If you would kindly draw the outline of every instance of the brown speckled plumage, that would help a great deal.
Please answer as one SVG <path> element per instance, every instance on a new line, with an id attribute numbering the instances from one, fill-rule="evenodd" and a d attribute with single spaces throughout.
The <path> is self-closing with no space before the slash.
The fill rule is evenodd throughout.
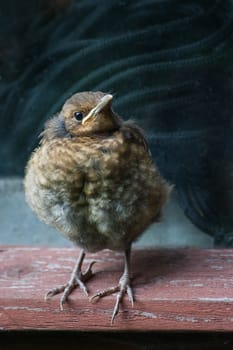
<path id="1" fill-rule="evenodd" d="M 73 95 L 64 105 L 60 113 L 46 123 L 39 147 L 33 153 L 26 168 L 25 185 L 26 200 L 39 218 L 55 228 L 85 250 L 93 252 L 104 249 L 126 251 L 126 265 L 129 264 L 130 245 L 149 225 L 157 220 L 169 194 L 170 188 L 160 175 L 151 158 L 147 143 L 141 130 L 132 122 L 123 122 L 111 108 L 112 96 L 99 92 L 86 92 Z M 133 302 L 129 281 L 128 265 L 116 289 L 120 294 L 113 313 L 113 320 L 118 311 L 119 303 L 126 291 Z M 61 307 L 76 284 L 80 283 L 75 279 L 63 287 L 64 292 L 61 302 Z M 80 278 L 81 284 L 84 279 L 79 267 L 74 273 Z M 53 295 L 61 291 L 61 287 L 51 290 L 48 295 Z M 112 290 L 99 293 L 97 297 L 111 294 Z M 78 120 L 76 112 L 82 112 L 77 115 L 82 118 Z M 84 284 L 82 288 L 86 291 Z"/>

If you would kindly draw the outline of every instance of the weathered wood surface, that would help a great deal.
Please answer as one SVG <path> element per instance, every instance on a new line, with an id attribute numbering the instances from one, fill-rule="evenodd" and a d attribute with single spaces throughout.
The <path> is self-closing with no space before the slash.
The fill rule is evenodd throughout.
<path id="1" fill-rule="evenodd" d="M 78 249 L 68 248 L 63 249 L 55 248 L 0 246 L 0 330 L 16 329 L 76 330 L 146 330 L 233 331 L 233 250 L 166 249 L 162 250 L 137 250 L 132 253 L 132 282 L 136 301 L 133 309 L 126 297 L 124 301 L 124 306 L 111 327 L 110 320 L 115 299 L 115 295 L 111 295 L 93 303 L 78 288 L 73 292 L 62 313 L 59 308 L 59 295 L 48 301 L 44 301 L 44 294 L 50 288 L 63 283 L 67 281 L 76 259 L 79 253 Z M 123 266 L 123 258 L 122 254 L 110 251 L 104 251 L 97 254 L 88 254 L 84 263 L 84 269 L 93 258 L 97 263 L 92 267 L 96 275 L 87 283 L 91 296 L 97 291 L 116 284 L 121 274 Z"/>

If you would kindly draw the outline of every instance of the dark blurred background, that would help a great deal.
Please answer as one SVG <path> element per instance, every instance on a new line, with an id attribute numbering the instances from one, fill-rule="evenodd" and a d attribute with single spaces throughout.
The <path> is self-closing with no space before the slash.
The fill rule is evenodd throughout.
<path id="1" fill-rule="evenodd" d="M 0 177 L 23 176 L 25 164 L 31 151 L 36 145 L 45 120 L 57 111 L 68 97 L 77 91 L 98 90 L 115 94 L 114 108 L 124 119 L 133 118 L 146 130 L 153 156 L 161 172 L 175 187 L 176 200 L 187 218 L 198 228 L 213 237 L 216 245 L 233 246 L 233 35 L 233 0 L 146 0 L 142 1 L 86 0 L 20 0 L 0 0 L 0 160 Z"/>

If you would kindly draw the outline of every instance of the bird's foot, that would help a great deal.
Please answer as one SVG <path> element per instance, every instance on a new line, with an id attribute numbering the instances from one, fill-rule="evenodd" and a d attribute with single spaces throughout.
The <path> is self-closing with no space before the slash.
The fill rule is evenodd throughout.
<path id="1" fill-rule="evenodd" d="M 92 267 L 95 262 L 96 261 L 92 261 L 89 265 L 87 269 L 83 274 L 79 269 L 75 268 L 68 283 L 59 286 L 51 289 L 47 292 L 45 296 L 45 300 L 47 300 L 57 294 L 62 293 L 62 295 L 60 299 L 60 308 L 63 312 L 65 303 L 68 299 L 68 297 L 77 286 L 79 286 L 84 292 L 88 297 L 88 291 L 85 285 L 85 282 L 93 276 L 94 274 L 92 270 Z"/>
<path id="2" fill-rule="evenodd" d="M 97 300 L 101 298 L 112 294 L 118 292 L 116 299 L 115 305 L 113 311 L 111 320 L 111 324 L 113 324 L 115 318 L 119 311 L 119 307 L 123 300 L 125 293 L 127 293 L 129 299 L 132 305 L 133 308 L 134 304 L 134 300 L 133 293 L 132 289 L 130 285 L 130 281 L 129 277 L 124 274 L 123 274 L 119 281 L 119 283 L 117 286 L 113 287 L 107 289 L 97 293 L 93 296 L 92 296 L 91 300 L 97 299 Z"/>

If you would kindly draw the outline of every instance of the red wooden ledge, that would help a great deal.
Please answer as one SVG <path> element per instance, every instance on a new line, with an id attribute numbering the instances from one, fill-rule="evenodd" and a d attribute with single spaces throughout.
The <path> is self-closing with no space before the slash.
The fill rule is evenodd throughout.
<path id="1" fill-rule="evenodd" d="M 166 249 L 162 250 L 134 250 L 132 256 L 132 269 L 133 279 L 132 283 L 136 301 L 133 309 L 126 297 L 124 301 L 124 309 L 120 311 L 113 325 L 109 325 L 115 299 L 114 295 L 106 297 L 95 303 L 91 303 L 81 290 L 76 289 L 71 296 L 62 313 L 59 309 L 59 295 L 46 302 L 43 298 L 46 291 L 50 288 L 63 283 L 67 281 L 79 251 L 74 248 L 61 249 L 57 248 L 25 247 L 0 246 L 0 330 L 42 329 L 51 330 L 148 330 L 233 331 L 233 250 Z M 97 254 L 88 254 L 84 263 L 84 269 L 92 259 L 98 261 L 93 267 L 95 275 L 87 284 L 91 295 L 98 291 L 117 283 L 123 268 L 123 258 L 122 254 L 110 251 L 104 251 Z"/>

